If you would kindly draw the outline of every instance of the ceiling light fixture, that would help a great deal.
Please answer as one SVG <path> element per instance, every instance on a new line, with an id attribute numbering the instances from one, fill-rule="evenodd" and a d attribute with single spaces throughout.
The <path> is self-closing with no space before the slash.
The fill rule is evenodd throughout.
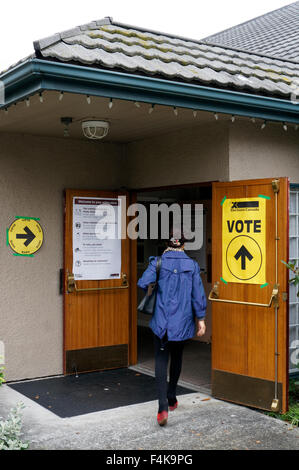
<path id="1" fill-rule="evenodd" d="M 85 137 L 89 139 L 95 140 L 99 140 L 105 137 L 108 133 L 110 125 L 109 122 L 105 121 L 93 120 L 89 120 L 87 121 L 83 121 L 82 124 L 82 131 Z"/>

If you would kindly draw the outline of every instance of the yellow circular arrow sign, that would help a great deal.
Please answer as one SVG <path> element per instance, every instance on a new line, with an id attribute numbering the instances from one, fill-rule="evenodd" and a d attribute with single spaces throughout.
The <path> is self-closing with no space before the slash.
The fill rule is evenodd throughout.
<path id="1" fill-rule="evenodd" d="M 34 253 L 40 249 L 42 245 L 43 241 L 43 231 L 41 226 L 35 219 L 27 218 L 17 218 L 11 225 L 8 230 L 8 242 L 13 251 L 19 254 L 24 255 L 29 255 Z"/>

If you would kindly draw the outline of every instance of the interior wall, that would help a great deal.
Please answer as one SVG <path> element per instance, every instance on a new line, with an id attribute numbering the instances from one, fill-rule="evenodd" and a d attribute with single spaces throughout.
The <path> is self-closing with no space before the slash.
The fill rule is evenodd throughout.
<path id="1" fill-rule="evenodd" d="M 229 180 L 280 177 L 286 176 L 290 177 L 290 182 L 299 183 L 299 132 L 295 131 L 294 127 L 289 127 L 287 131 L 284 131 L 281 124 L 270 123 L 261 131 L 260 124 L 248 122 L 237 122 L 230 124 L 229 131 Z"/>
<path id="2" fill-rule="evenodd" d="M 10 380 L 43 376 L 62 373 L 63 317 L 63 299 L 59 292 L 59 271 L 63 266 L 63 190 L 67 188 L 90 189 L 116 189 L 122 185 L 120 168 L 122 160 L 120 145 L 21 135 L 0 134 L 0 160 L 1 164 L 0 185 L 2 235 L 0 241 L 2 270 L 0 270 L 1 300 L 0 340 L 5 343 L 6 371 L 6 379 Z M 16 216 L 26 216 L 39 217 L 44 233 L 44 244 L 33 258 L 14 256 L 12 250 L 5 243 L 5 230 L 14 220 Z"/>
<path id="3" fill-rule="evenodd" d="M 159 186 L 166 186 L 220 180 L 227 180 L 229 176 L 228 143 L 227 123 L 215 122 L 215 123 L 198 126 L 130 143 L 126 146 L 125 167 L 127 184 L 128 188 L 143 188 Z"/>

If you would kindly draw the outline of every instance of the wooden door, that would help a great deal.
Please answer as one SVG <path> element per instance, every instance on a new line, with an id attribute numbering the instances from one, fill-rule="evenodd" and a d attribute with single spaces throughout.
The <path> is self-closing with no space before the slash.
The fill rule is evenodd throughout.
<path id="1" fill-rule="evenodd" d="M 119 192 L 71 190 L 65 191 L 64 272 L 64 372 L 69 373 L 125 367 L 128 365 L 130 298 L 130 242 L 128 238 L 121 239 L 117 245 L 108 245 L 95 234 L 95 228 L 99 220 L 107 215 L 107 211 L 100 213 L 97 220 L 95 211 L 102 207 L 101 204 L 107 204 L 109 209 L 115 207 L 120 211 L 120 196 L 126 196 L 122 200 L 122 215 L 126 213 L 126 203 L 128 194 L 124 192 Z M 118 221 L 122 228 L 127 225 L 126 214 Z M 115 263 L 119 266 L 112 267 L 110 263 Z"/>
<path id="2" fill-rule="evenodd" d="M 213 289 L 209 296 L 212 303 L 212 395 L 218 398 L 263 409 L 286 412 L 288 405 L 288 273 L 281 260 L 288 261 L 288 178 L 280 178 L 276 180 L 268 179 L 213 183 L 212 256 L 212 275 Z"/>

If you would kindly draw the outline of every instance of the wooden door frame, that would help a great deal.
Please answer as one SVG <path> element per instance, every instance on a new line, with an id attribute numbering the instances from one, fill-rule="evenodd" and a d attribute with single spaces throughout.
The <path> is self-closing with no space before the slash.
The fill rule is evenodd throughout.
<path id="1" fill-rule="evenodd" d="M 130 292 L 129 333 L 129 340 L 128 361 L 129 365 L 133 365 L 137 363 L 138 359 L 137 354 L 137 240 L 130 240 Z M 130 189 L 126 188 L 129 193 L 129 204 L 134 204 L 137 200 L 137 194 L 141 192 L 152 192 L 162 190 L 171 190 L 185 188 L 205 187 L 209 186 L 212 187 L 212 183 L 219 181 L 209 181 L 207 182 L 202 182 L 192 183 L 150 187 L 134 188 Z M 65 240 L 65 203 L 66 193 L 64 189 L 63 194 L 63 208 L 64 212 L 63 229 L 63 261 L 64 263 Z M 64 304 L 65 300 L 63 295 L 63 348 L 62 352 L 63 356 L 63 370 L 65 370 L 65 356 L 64 352 L 65 348 L 65 335 Z M 289 320 L 289 299 L 287 305 L 287 317 Z M 251 180 L 239 180 L 239 182 L 245 183 Z M 289 213 L 289 191 L 288 194 L 288 205 L 287 209 Z M 288 273 L 286 269 L 286 277 L 288 280 Z M 286 360 L 288 361 L 288 352 L 286 355 Z M 287 234 L 290 228 L 287 225 Z M 287 382 L 289 378 L 289 374 L 287 373 Z M 287 332 L 289 328 L 289 325 L 287 325 Z M 287 363 L 287 371 L 288 373 L 288 362 Z M 287 219 L 289 224 L 289 216 Z M 289 336 L 287 334 L 287 342 Z M 289 242 L 288 244 L 288 251 L 289 249 Z"/>

